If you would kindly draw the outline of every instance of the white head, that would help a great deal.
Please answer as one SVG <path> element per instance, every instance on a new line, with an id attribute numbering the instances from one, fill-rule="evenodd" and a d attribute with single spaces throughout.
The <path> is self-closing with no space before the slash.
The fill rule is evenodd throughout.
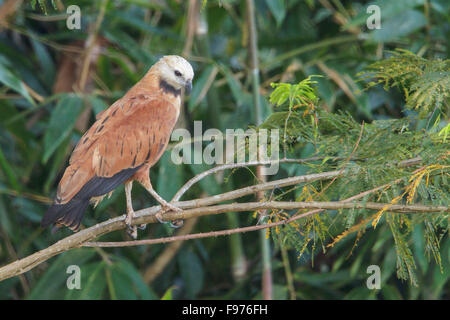
<path id="1" fill-rule="evenodd" d="M 192 67 L 188 61 L 183 58 L 179 56 L 173 55 L 167 55 L 169 56 L 164 56 L 151 68 L 158 71 L 161 80 L 172 87 L 176 90 L 181 90 L 181 88 L 185 88 L 187 94 L 189 94 L 192 88 L 192 80 L 194 76 L 194 72 Z"/>

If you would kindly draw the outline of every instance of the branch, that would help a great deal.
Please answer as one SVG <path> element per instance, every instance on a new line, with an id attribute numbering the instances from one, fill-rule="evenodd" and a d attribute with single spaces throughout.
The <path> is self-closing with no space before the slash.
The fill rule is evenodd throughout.
<path id="1" fill-rule="evenodd" d="M 145 284 L 149 285 L 163 272 L 166 266 L 170 263 L 181 247 L 183 243 L 182 241 L 174 241 L 171 245 L 167 246 L 164 250 L 155 260 L 143 273 L 143 277 Z M 188 220 L 177 233 L 176 237 L 181 237 L 190 234 L 197 222 L 199 218 L 194 218 Z"/>
<path id="2" fill-rule="evenodd" d="M 325 211 L 325 209 L 316 209 L 302 214 L 297 214 L 285 220 L 262 225 L 251 226 L 247 227 L 237 228 L 230 230 L 213 231 L 204 233 L 191 234 L 187 235 L 182 234 L 174 236 L 148 240 L 140 244 L 147 245 L 180 241 L 210 237 L 214 237 L 234 234 L 237 233 L 242 233 L 264 229 L 286 224 L 305 217 Z M 345 199 L 340 202 L 347 203 L 366 197 L 368 195 L 389 187 L 403 180 L 400 178 L 388 183 L 371 189 Z M 403 162 L 410 161 L 403 166 L 414 165 L 418 163 L 422 159 L 418 158 L 402 161 Z M 97 244 L 101 245 L 108 242 L 91 242 L 92 246 L 96 246 Z M 414 173 L 420 170 L 418 168 Z M 139 245 L 134 242 L 133 245 Z M 403 165 L 402 162 L 398 165 Z"/>
<path id="3" fill-rule="evenodd" d="M 90 241 L 104 234 L 119 230 L 126 228 L 125 219 L 125 214 L 100 223 L 71 235 L 42 250 L 0 268 L 0 281 L 23 273 L 31 269 L 54 256 L 74 248 L 81 247 L 83 243 Z M 234 199 L 261 191 L 295 184 L 327 179 L 331 178 L 337 175 L 338 171 L 331 171 L 322 173 L 291 177 L 243 188 L 217 195 L 205 198 L 186 201 L 174 202 L 175 205 L 182 209 L 196 208 L 203 207 L 225 201 Z M 135 212 L 136 217 L 132 222 L 133 225 L 139 224 L 156 223 L 157 221 L 154 215 L 162 208 L 159 205 L 144 209 Z M 181 216 L 177 218 L 173 218 L 170 212 L 164 214 L 164 219 L 172 220 L 188 218 Z M 181 213 L 187 212 L 183 210 Z"/>
<path id="4" fill-rule="evenodd" d="M 164 220 L 186 219 L 191 217 L 219 213 L 213 210 L 229 210 L 233 207 L 216 206 L 212 207 L 206 207 L 217 203 L 235 199 L 261 191 L 303 183 L 331 179 L 345 174 L 345 172 L 335 171 L 291 177 L 263 183 L 200 199 L 174 202 L 178 207 L 186 210 L 178 213 L 170 212 L 164 214 Z M 126 228 L 125 215 L 121 215 L 75 233 L 42 250 L 0 268 L 0 281 L 26 272 L 54 256 L 66 251 L 83 246 L 86 243 L 102 235 Z M 270 204 L 274 204 L 274 208 L 322 208 L 319 203 L 279 202 L 268 202 L 264 203 L 256 203 L 230 204 L 237 210 L 271 209 Z M 180 198 L 193 184 L 209 174 L 226 169 L 253 165 L 266 164 L 262 162 L 254 163 L 223 165 L 204 172 L 190 180 L 177 194 L 176 198 Z M 136 211 L 136 217 L 131 224 L 157 223 L 157 220 L 154 215 L 160 210 L 160 205 Z M 448 207 L 432 207 L 420 206 L 415 209 L 434 210 L 448 212 Z M 312 213 L 331 208 L 339 208 L 339 204 L 345 201 L 332 203 L 331 207 L 327 207 L 327 203 L 322 203 L 324 208 L 312 211 Z M 406 210 L 412 206 L 399 206 L 391 206 L 390 211 L 399 210 Z M 286 162 L 295 161 L 286 158 Z M 301 218 L 306 214 L 297 216 Z M 384 186 L 373 189 L 377 190 Z M 365 206 L 360 204 L 361 208 Z"/>
<path id="5" fill-rule="evenodd" d="M 227 212 L 241 212 L 273 209 L 282 209 L 286 210 L 303 209 L 336 210 L 343 209 L 359 209 L 380 210 L 389 205 L 389 212 L 416 213 L 425 213 L 450 212 L 450 208 L 443 206 L 407 205 L 392 205 L 388 203 L 359 202 L 353 203 L 341 201 L 339 202 L 284 202 L 271 201 L 267 202 L 262 202 L 238 203 L 190 209 L 182 212 L 170 213 L 165 214 L 163 218 L 172 220 L 191 218 L 206 215 L 210 215 L 219 214 Z M 319 210 L 314 210 L 301 215 L 294 216 L 289 219 L 269 224 L 253 226 L 228 230 L 215 231 L 211 232 L 168 237 L 156 239 L 149 239 L 129 241 L 113 242 L 91 242 L 85 243 L 81 246 L 88 247 L 123 247 L 143 245 L 165 243 L 176 241 L 226 235 L 263 229 L 289 223 L 317 212 Z"/>
<path id="6" fill-rule="evenodd" d="M 280 163 L 305 163 L 313 161 L 322 160 L 323 157 L 316 156 L 318 157 L 314 157 L 302 159 L 292 159 L 286 158 L 278 160 L 272 161 L 256 161 L 240 163 L 233 163 L 221 165 L 210 169 L 198 174 L 185 183 L 175 195 L 171 201 L 178 201 L 187 190 L 189 189 L 197 182 L 212 174 L 229 169 L 233 169 L 252 166 L 265 165 L 270 165 L 276 163 L 277 161 Z"/>

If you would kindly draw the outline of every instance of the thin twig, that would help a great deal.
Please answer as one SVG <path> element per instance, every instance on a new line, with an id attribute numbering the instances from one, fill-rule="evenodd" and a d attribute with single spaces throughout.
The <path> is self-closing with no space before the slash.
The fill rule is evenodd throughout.
<path id="1" fill-rule="evenodd" d="M 96 41 L 96 38 L 105 15 L 106 7 L 109 0 L 103 0 L 102 6 L 101 6 L 99 14 L 97 17 L 94 27 L 93 32 L 89 34 L 87 41 L 88 46 L 84 56 L 84 60 L 82 66 L 81 74 L 79 80 L 79 87 L 83 92 L 86 85 L 89 69 Z"/>
<path id="2" fill-rule="evenodd" d="M 271 165 L 277 163 L 305 163 L 320 160 L 324 157 L 309 157 L 311 158 L 297 159 L 285 159 L 265 161 L 255 161 L 240 163 L 234 163 L 226 164 L 214 167 L 199 174 L 192 178 L 184 184 L 174 196 L 172 201 L 178 201 L 187 190 L 191 188 L 194 184 L 208 176 L 212 174 L 226 170 L 231 169 L 261 165 Z"/>
<path id="3" fill-rule="evenodd" d="M 358 147 L 361 140 L 364 129 L 364 121 L 361 125 L 361 129 L 359 135 L 359 136 L 355 145 L 352 152 L 351 153 L 345 161 L 342 167 L 339 172 L 342 174 L 346 166 L 356 151 Z M 334 183 L 334 182 L 337 178 L 337 177 L 338 176 L 334 177 L 330 183 L 321 190 L 321 192 L 315 197 L 318 198 Z"/>
<path id="4" fill-rule="evenodd" d="M 152 283 L 154 279 L 158 277 L 164 269 L 167 264 L 171 261 L 181 247 L 183 243 L 182 241 L 174 242 L 171 245 L 166 247 L 162 253 L 158 255 L 154 262 L 147 268 L 143 274 L 144 282 L 148 285 Z M 176 236 L 180 237 L 184 235 L 190 234 L 195 225 L 199 218 L 194 218 L 188 220 L 178 232 Z"/>

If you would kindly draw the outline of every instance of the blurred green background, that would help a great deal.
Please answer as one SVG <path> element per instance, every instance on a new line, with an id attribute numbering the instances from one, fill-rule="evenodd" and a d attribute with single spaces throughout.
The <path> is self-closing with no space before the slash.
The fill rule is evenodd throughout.
<path id="1" fill-rule="evenodd" d="M 168 54 L 184 55 L 191 63 L 196 73 L 192 94 L 186 100 L 179 127 L 192 128 L 194 120 L 203 120 L 203 128 L 247 128 L 254 123 L 252 92 L 248 45 L 249 37 L 245 1 L 221 0 L 196 1 L 167 0 L 79 1 L 3 1 L 0 6 L 0 266 L 35 252 L 70 234 L 67 229 L 53 235 L 39 225 L 73 148 L 83 133 L 95 120 L 95 116 L 124 94 L 160 56 Z M 330 112 L 347 111 L 359 122 L 410 116 L 414 111 L 405 110 L 403 93 L 398 88 L 386 91 L 380 86 L 363 92 L 364 85 L 356 80 L 356 74 L 372 63 L 386 57 L 386 50 L 406 49 L 428 59 L 447 58 L 449 53 L 450 7 L 447 0 L 384 0 L 373 2 L 381 8 L 382 29 L 369 31 L 366 26 L 368 1 L 320 0 L 255 0 L 255 10 L 260 66 L 262 115 L 264 119 L 274 110 L 268 99 L 272 90 L 270 82 L 298 82 L 311 74 L 324 75 L 318 81 L 319 106 Z M 105 249 L 81 248 L 54 257 L 26 274 L 0 282 L 0 299 L 246 299 L 261 298 L 261 251 L 258 232 L 236 236 L 191 240 L 178 245 L 160 245 Z M 424 255 L 423 227 L 419 225 L 413 230 L 411 246 L 417 266 L 418 287 L 396 277 L 396 254 L 389 228 L 382 225 L 365 233 L 353 251 L 355 235 L 348 237 L 332 248 L 306 251 L 299 260 L 296 248 L 281 248 L 276 238 L 270 241 L 273 281 L 273 298 L 281 299 L 449 299 L 450 240 L 446 236 L 441 243 L 443 270 Z M 192 176 L 208 168 L 204 165 L 173 165 L 167 152 L 152 171 L 152 181 L 158 193 L 168 200 Z M 247 185 L 255 180 L 252 172 L 242 169 L 236 173 L 206 178 L 182 199 L 212 195 Z M 184 223 L 189 232 L 204 232 L 254 224 L 257 220 L 250 214 L 229 214 L 203 217 Z M 88 227 L 125 212 L 123 186 L 95 209 L 89 208 L 83 223 Z M 380 291 L 366 288 L 367 267 L 373 264 L 382 266 L 382 285 Z M 73 264 L 79 265 L 82 271 L 82 290 L 68 290 L 66 267 Z M 81 29 L 68 30 L 66 8 L 73 3 L 81 8 Z M 135 185 L 133 196 L 136 211 L 156 203 L 141 187 Z M 177 232 L 165 225 L 149 225 L 139 238 L 163 237 Z M 130 240 L 124 230 L 101 237 L 106 241 Z M 293 175 L 292 166 L 282 165 L 278 178 Z M 307 147 L 296 150 L 296 154 L 305 157 L 312 153 Z M 291 274 L 294 291 L 289 291 L 286 274 Z M 301 165 L 294 173 L 306 173 L 310 168 Z M 418 125 L 425 128 L 426 118 Z"/>

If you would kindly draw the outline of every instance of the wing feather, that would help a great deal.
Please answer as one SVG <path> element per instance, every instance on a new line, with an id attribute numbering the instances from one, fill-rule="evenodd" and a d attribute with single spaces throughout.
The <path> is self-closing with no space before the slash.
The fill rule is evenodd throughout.
<path id="1" fill-rule="evenodd" d="M 56 200 L 56 204 L 65 204 L 77 195 L 83 189 L 83 197 L 92 197 L 111 188 L 111 180 L 105 179 L 96 179 L 94 187 L 89 186 L 93 178 L 110 178 L 125 170 L 139 167 L 145 164 L 153 165 L 160 157 L 168 142 L 172 131 L 178 117 L 178 108 L 169 101 L 155 95 L 145 95 L 141 94 L 133 97 L 120 99 L 109 108 L 97 116 L 97 120 L 83 136 L 72 153 L 69 164 L 59 185 Z M 101 183 L 109 183 L 103 187 Z"/>

